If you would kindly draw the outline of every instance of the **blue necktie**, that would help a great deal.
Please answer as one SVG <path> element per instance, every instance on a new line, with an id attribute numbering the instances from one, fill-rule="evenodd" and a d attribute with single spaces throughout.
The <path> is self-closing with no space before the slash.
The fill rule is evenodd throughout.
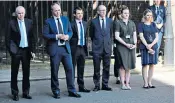
<path id="1" fill-rule="evenodd" d="M 22 22 L 24 21 L 19 21 L 20 23 L 19 28 L 20 26 L 21 39 L 20 43 L 20 47 L 26 47 L 28 45 L 24 43 L 26 42 L 26 41 L 24 27 L 23 29 Z"/>
<path id="2" fill-rule="evenodd" d="M 155 7 L 158 8 L 156 10 L 156 14 L 159 15 L 159 7 Z"/>
<path id="3" fill-rule="evenodd" d="M 84 40 L 83 35 L 83 28 L 81 22 L 79 22 L 80 24 L 80 45 L 83 46 L 83 38 Z"/>

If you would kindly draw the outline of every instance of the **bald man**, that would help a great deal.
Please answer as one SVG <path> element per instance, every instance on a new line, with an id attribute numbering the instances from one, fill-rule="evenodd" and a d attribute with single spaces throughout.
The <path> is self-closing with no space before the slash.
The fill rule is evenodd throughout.
<path id="1" fill-rule="evenodd" d="M 61 16 L 61 8 L 59 3 L 54 3 L 51 5 L 52 13 L 53 17 L 46 19 L 43 31 L 43 36 L 45 39 L 47 43 L 47 53 L 48 53 L 50 57 L 51 75 L 51 89 L 53 93 L 53 97 L 57 99 L 61 98 L 60 97 L 60 93 L 58 77 L 58 72 L 60 63 L 61 61 L 63 65 L 66 73 L 67 88 L 68 90 L 69 96 L 79 98 L 81 97 L 81 95 L 77 93 L 76 88 L 75 90 L 74 79 L 73 65 L 72 62 L 71 51 L 69 41 L 71 39 L 72 35 L 72 31 L 70 23 L 67 17 L 63 16 Z"/>
<path id="2" fill-rule="evenodd" d="M 8 28 L 7 41 L 7 48 L 11 56 L 11 91 L 13 96 L 13 100 L 18 101 L 19 99 L 18 94 L 19 92 L 17 82 L 18 73 L 20 62 L 21 60 L 22 66 L 23 77 L 22 86 L 22 90 L 23 94 L 22 97 L 27 99 L 31 99 L 33 98 L 29 95 L 30 85 L 29 77 L 30 75 L 30 62 L 31 58 L 35 56 L 34 51 L 35 53 L 35 40 L 32 27 L 32 20 L 25 18 L 25 8 L 22 6 L 18 6 L 16 9 L 16 14 L 17 18 L 10 20 Z"/>
<path id="3" fill-rule="evenodd" d="M 104 90 L 110 91 L 113 89 L 108 86 L 110 63 L 111 56 L 112 42 L 110 41 L 112 41 L 111 37 L 112 39 L 113 27 L 113 23 L 112 19 L 106 17 L 106 7 L 104 5 L 100 5 L 98 8 L 97 13 L 98 13 L 98 17 L 92 20 L 90 26 L 90 35 L 92 42 L 92 51 L 93 55 L 94 73 L 93 80 L 95 85 L 95 89 L 94 87 L 93 91 L 99 91 L 100 89 L 100 69 L 101 62 L 103 59 L 103 66 L 102 83 L 102 87 L 101 89 Z"/>

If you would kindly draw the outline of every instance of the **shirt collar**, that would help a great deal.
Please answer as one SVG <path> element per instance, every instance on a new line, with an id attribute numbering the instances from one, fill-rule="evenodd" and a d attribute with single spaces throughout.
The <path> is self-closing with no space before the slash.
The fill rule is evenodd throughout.
<path id="1" fill-rule="evenodd" d="M 19 22 L 23 21 L 21 22 L 24 22 L 24 18 L 23 20 L 19 20 L 17 17 L 17 21 Z"/>
<path id="2" fill-rule="evenodd" d="M 160 7 L 161 6 L 155 5 L 156 9 Z"/>
<path id="3" fill-rule="evenodd" d="M 82 24 L 82 20 L 79 20 L 75 19 L 76 23 L 77 23 L 81 22 Z"/>
<path id="4" fill-rule="evenodd" d="M 125 23 L 122 19 L 120 20 L 124 23 Z M 128 24 L 130 21 L 131 20 L 128 20 Z"/>
<path id="5" fill-rule="evenodd" d="M 102 17 L 99 16 L 99 20 L 102 20 Z M 106 18 L 107 17 L 104 17 L 104 21 Z"/>
<path id="6" fill-rule="evenodd" d="M 59 17 L 53 16 L 56 21 L 58 18 Z M 59 20 L 61 18 L 60 16 Z"/>

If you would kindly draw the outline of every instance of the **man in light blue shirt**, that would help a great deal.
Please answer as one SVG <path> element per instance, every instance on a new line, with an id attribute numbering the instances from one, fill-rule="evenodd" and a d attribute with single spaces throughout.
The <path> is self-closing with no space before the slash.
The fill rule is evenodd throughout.
<path id="1" fill-rule="evenodd" d="M 17 79 L 20 62 L 21 60 L 22 64 L 23 78 L 22 84 L 23 98 L 29 99 L 33 99 L 32 98 L 29 94 L 30 86 L 29 76 L 30 76 L 30 59 L 35 57 L 34 51 L 35 53 L 35 37 L 33 33 L 33 25 L 32 20 L 25 18 L 25 9 L 23 6 L 19 6 L 16 8 L 16 12 L 17 18 L 15 19 L 13 19 L 9 22 L 7 40 L 7 48 L 11 56 L 11 91 L 13 96 L 13 100 L 18 101 L 19 99 L 18 94 L 19 92 L 17 83 Z"/>

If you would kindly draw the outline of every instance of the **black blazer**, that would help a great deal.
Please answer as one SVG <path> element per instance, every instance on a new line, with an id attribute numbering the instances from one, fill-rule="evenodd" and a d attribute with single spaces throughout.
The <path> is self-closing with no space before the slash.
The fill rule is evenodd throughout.
<path id="1" fill-rule="evenodd" d="M 18 23 L 17 18 L 10 20 L 9 24 L 8 25 L 8 33 L 6 37 L 6 39 L 7 43 L 6 43 L 8 51 L 11 53 L 9 54 L 16 54 L 18 51 L 20 43 L 21 37 L 20 31 Z M 28 41 L 29 51 L 31 52 L 35 52 L 35 37 L 33 31 L 33 25 L 32 20 L 25 18 L 24 20 L 26 28 L 27 39 Z"/>
<path id="2" fill-rule="evenodd" d="M 74 54 L 76 51 L 78 43 L 78 29 L 76 21 L 75 20 L 71 23 L 72 31 L 73 31 L 73 35 L 71 39 L 70 40 L 71 52 Z M 87 22 L 86 21 L 82 21 L 84 29 L 84 36 L 85 34 L 84 38 L 85 42 L 84 48 L 86 55 L 88 54 L 87 47 L 87 39 L 86 41 L 87 35 Z"/>

